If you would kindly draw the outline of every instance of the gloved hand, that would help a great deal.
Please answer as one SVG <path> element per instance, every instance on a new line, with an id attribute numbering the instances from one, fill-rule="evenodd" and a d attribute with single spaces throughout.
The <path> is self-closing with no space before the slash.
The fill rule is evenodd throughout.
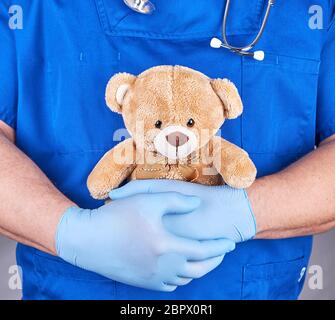
<path id="1" fill-rule="evenodd" d="M 200 203 L 199 199 L 195 197 L 185 196 L 178 193 L 166 193 L 151 195 L 137 195 L 114 201 L 95 210 L 87 210 L 74 207 L 67 210 L 59 223 L 56 238 L 56 246 L 58 255 L 67 262 L 77 266 L 100 274 L 114 280 L 134 286 L 163 291 L 172 291 L 178 286 L 188 284 L 192 279 L 201 277 L 215 268 L 220 264 L 225 253 L 234 249 L 235 245 L 232 241 L 223 239 L 217 240 L 201 241 L 182 238 L 170 233 L 164 228 L 162 220 L 163 216 L 169 213 L 186 215 L 196 209 Z"/>
<path id="2" fill-rule="evenodd" d="M 112 200 L 120 199 L 140 193 L 158 193 L 176 191 L 186 195 L 193 195 L 198 197 L 202 200 L 200 206 L 191 213 L 184 215 L 166 215 L 163 220 L 167 229 L 179 236 L 196 239 L 212 239 L 225 238 L 230 239 L 237 243 L 251 239 L 256 233 L 256 222 L 245 190 L 234 189 L 226 185 L 222 186 L 208 186 L 192 183 L 173 180 L 137 180 L 131 182 L 120 188 L 114 190 L 109 194 Z"/>

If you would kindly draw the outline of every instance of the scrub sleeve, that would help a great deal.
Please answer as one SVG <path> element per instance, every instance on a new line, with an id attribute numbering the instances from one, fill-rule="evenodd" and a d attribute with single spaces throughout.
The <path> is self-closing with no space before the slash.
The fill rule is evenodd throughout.
<path id="1" fill-rule="evenodd" d="M 327 32 L 327 39 L 323 48 L 321 58 L 320 73 L 318 87 L 316 131 L 316 144 L 318 144 L 335 133 L 335 62 L 335 21 L 334 17 Z"/>
<path id="2" fill-rule="evenodd" d="M 8 22 L 10 17 L 8 11 L 9 6 L 6 1 L 1 1 L 0 4 L 0 119 L 8 125 L 15 129 L 16 129 L 17 99 L 17 70 L 16 57 L 15 42 L 14 38 L 15 34 L 15 30 L 10 29 Z"/>

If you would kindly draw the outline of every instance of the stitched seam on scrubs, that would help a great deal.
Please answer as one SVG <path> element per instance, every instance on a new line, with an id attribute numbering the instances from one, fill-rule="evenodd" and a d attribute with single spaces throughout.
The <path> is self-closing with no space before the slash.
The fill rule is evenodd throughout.
<path id="1" fill-rule="evenodd" d="M 173 40 L 174 39 L 180 40 L 195 39 L 205 39 L 203 38 L 210 39 L 215 36 L 219 35 L 212 32 L 202 32 L 198 31 L 198 32 L 179 34 L 180 33 L 172 34 L 168 34 L 170 33 L 164 34 L 156 33 L 141 31 L 126 30 L 120 31 L 113 30 L 109 31 L 105 31 L 108 36 L 123 37 L 130 37 L 150 39 L 160 40 L 169 39 Z M 237 32 L 230 35 L 235 36 L 248 36 L 252 34 L 251 32 Z M 226 35 L 229 36 L 229 34 Z"/>
<path id="2" fill-rule="evenodd" d="M 98 15 L 100 23 L 101 26 L 104 32 L 108 33 L 108 29 L 109 23 L 104 6 L 103 1 L 99 0 L 96 0 L 95 2 Z"/>
<path id="3" fill-rule="evenodd" d="M 111 32 L 115 32 L 113 31 L 118 32 L 116 31 L 115 31 L 119 24 L 126 18 L 133 13 L 131 12 L 128 13 L 119 20 L 113 27 L 112 29 L 111 27 Z"/>
<path id="4" fill-rule="evenodd" d="M 106 31 L 107 35 L 119 37 L 125 37 L 123 36 L 131 37 L 162 40 L 167 39 L 178 39 L 182 40 L 185 39 L 202 38 L 206 38 L 211 39 L 214 35 L 213 33 L 203 32 L 198 32 L 183 34 L 163 34 L 148 32 L 142 31 L 144 32 L 134 31 L 128 31 L 122 30 L 124 31 Z"/>
<path id="5" fill-rule="evenodd" d="M 283 69 L 296 70 L 294 71 L 300 72 L 304 74 L 319 74 L 319 71 L 321 62 L 319 59 L 315 59 L 303 57 L 286 55 L 267 52 L 266 57 L 261 63 L 252 59 L 243 59 L 243 64 L 246 66 L 263 66 L 261 67 L 277 66 Z"/>
<path id="6" fill-rule="evenodd" d="M 286 261 L 276 262 L 260 264 L 248 264 L 244 266 L 244 277 L 243 282 L 248 283 L 246 282 L 251 282 L 263 280 L 280 279 L 288 276 L 295 275 L 293 272 L 287 272 L 293 268 L 300 272 L 301 268 L 306 264 L 305 256 L 301 256 L 298 258 L 293 259 L 289 259 Z"/>
<path id="7" fill-rule="evenodd" d="M 278 56 L 278 62 L 265 61 L 261 64 L 255 61 L 255 62 L 250 59 L 244 61 L 244 67 L 268 67 L 277 68 L 285 70 L 292 70 L 299 74 L 316 75 L 320 74 L 319 73 L 320 61 L 318 60 L 308 59 L 295 57 L 285 56 Z M 288 61 L 280 61 L 280 57 L 284 57 L 292 60 L 293 61 L 286 60 Z"/>

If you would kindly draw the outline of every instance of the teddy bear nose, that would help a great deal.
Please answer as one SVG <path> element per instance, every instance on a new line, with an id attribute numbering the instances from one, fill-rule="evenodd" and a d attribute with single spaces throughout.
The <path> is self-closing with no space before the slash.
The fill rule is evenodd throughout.
<path id="1" fill-rule="evenodd" d="M 182 133 L 177 131 L 178 132 L 174 132 L 166 136 L 166 140 L 172 145 L 176 147 L 181 146 L 188 142 L 189 138 L 188 136 Z"/>

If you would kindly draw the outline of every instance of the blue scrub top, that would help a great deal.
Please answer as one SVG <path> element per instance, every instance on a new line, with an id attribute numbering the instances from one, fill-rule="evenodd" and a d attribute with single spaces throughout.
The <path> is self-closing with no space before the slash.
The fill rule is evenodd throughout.
<path id="1" fill-rule="evenodd" d="M 86 187 L 87 176 L 102 155 L 116 144 L 114 133 L 124 126 L 121 116 L 111 112 L 105 105 L 104 94 L 107 81 L 114 74 L 121 71 L 137 74 L 150 67 L 163 64 L 184 65 L 198 70 L 212 77 L 227 77 L 235 83 L 241 93 L 245 108 L 242 116 L 223 125 L 222 136 L 247 150 L 257 167 L 259 177 L 277 172 L 310 152 L 319 142 L 335 133 L 335 24 L 333 23 L 334 1 L 319 0 L 323 29 L 314 29 L 318 21 L 313 19 L 314 0 L 275 1 L 264 35 L 256 49 L 266 50 L 265 60 L 261 62 L 233 54 L 224 49 L 218 50 L 209 47 L 211 36 L 219 36 L 225 0 L 202 1 L 154 0 L 157 9 L 151 17 L 133 12 L 119 0 L 58 1 L 54 0 L 16 0 L 12 3 L 23 8 L 23 29 L 11 30 L 8 26 L 10 0 L 2 0 L 0 4 L 0 119 L 16 129 L 17 144 L 46 174 L 61 191 L 80 206 L 86 208 L 96 208 L 102 204 L 91 198 Z M 23 299 L 285 299 L 296 299 L 303 285 L 304 273 L 311 251 L 312 237 L 301 237 L 280 240 L 255 240 L 239 244 L 234 252 L 228 254 L 221 265 L 208 275 L 170 293 L 163 293 L 131 287 L 75 267 L 57 258 L 19 243 L 16 258 L 23 271 Z M 257 32 L 265 10 L 266 0 L 232 1 L 227 33 L 231 42 L 236 45 L 248 43 Z"/>

